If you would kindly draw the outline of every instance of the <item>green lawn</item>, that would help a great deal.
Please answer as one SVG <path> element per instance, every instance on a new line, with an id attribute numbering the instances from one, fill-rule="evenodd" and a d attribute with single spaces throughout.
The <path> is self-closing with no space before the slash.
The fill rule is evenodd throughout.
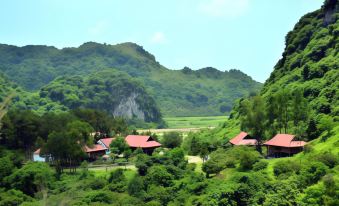
<path id="1" fill-rule="evenodd" d="M 227 117 L 225 116 L 209 116 L 205 117 L 165 117 L 164 119 L 168 125 L 168 128 L 178 129 L 179 128 L 200 128 L 211 127 L 215 127 L 222 123 L 226 121 Z"/>

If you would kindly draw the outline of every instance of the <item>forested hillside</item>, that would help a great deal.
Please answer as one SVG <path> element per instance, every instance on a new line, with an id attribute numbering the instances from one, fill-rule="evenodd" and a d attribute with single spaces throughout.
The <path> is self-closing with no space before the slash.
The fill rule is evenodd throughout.
<path id="1" fill-rule="evenodd" d="M 288 33 L 286 37 L 286 47 L 282 57 L 276 65 L 270 77 L 266 82 L 261 92 L 263 96 L 268 96 L 283 88 L 290 90 L 297 88 L 303 89 L 303 96 L 307 98 L 315 112 L 320 113 L 329 114 L 333 116 L 339 116 L 339 96 L 338 92 L 339 84 L 339 23 L 338 4 L 333 1 L 327 1 L 328 3 L 320 10 L 305 15 L 295 26 L 294 30 Z"/>
<path id="2" fill-rule="evenodd" d="M 115 45 L 100 44 L 92 42 L 88 42 L 77 48 L 65 48 L 60 50 L 54 47 L 40 46 L 29 46 L 19 47 L 1 44 L 0 47 L 0 70 L 5 74 L 13 81 L 27 90 L 35 91 L 46 85 L 59 76 L 74 75 L 81 75 L 110 68 L 114 68 L 126 73 L 142 82 L 160 107 L 162 113 L 167 116 L 188 116 L 219 115 L 228 113 L 232 107 L 235 100 L 248 94 L 252 91 L 257 91 L 262 87 L 260 83 L 254 81 L 250 77 L 238 70 L 233 70 L 222 72 L 212 68 L 205 68 L 195 71 L 186 67 L 181 70 L 170 70 L 164 67 L 157 62 L 154 56 L 145 51 L 142 47 L 132 43 L 126 43 Z"/>
<path id="3" fill-rule="evenodd" d="M 148 122 L 153 122 L 162 123 L 162 116 L 153 98 L 146 92 L 144 87 L 139 82 L 134 80 L 126 74 L 117 71 L 113 69 L 97 72 L 88 75 L 76 76 L 59 77 L 47 85 L 43 87 L 37 92 L 32 93 L 26 92 L 18 95 L 13 106 L 16 109 L 26 109 L 33 110 L 40 114 L 48 112 L 58 112 L 82 108 L 89 108 L 104 111 L 113 116 L 121 116 L 129 119 L 136 118 Z"/>

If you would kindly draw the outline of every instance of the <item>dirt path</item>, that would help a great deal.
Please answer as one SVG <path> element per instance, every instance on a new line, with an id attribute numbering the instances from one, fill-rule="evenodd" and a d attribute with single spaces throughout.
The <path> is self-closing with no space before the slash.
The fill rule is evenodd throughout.
<path id="1" fill-rule="evenodd" d="M 186 156 L 186 157 L 188 161 L 188 163 L 201 163 L 204 161 L 198 156 Z"/>
<path id="2" fill-rule="evenodd" d="M 204 128 L 174 128 L 168 129 L 170 128 L 166 129 L 147 129 L 137 130 L 137 132 L 141 133 L 146 132 L 157 133 L 174 132 L 172 131 L 181 132 L 197 132 L 202 129 L 213 129 L 216 127 L 208 127 Z"/>
<path id="3" fill-rule="evenodd" d="M 101 171 L 106 170 L 107 167 L 107 171 L 111 171 L 110 170 L 119 168 L 126 169 L 136 170 L 136 167 L 134 165 L 118 166 L 111 165 L 105 166 L 107 165 L 103 165 L 101 166 L 89 167 L 88 169 L 92 171 L 96 171 L 100 170 Z"/>

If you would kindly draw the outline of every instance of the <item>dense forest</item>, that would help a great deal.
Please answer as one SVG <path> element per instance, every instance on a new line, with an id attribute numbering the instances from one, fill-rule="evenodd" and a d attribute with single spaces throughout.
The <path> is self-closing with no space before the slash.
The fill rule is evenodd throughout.
<path id="1" fill-rule="evenodd" d="M 126 43 L 115 45 L 111 45 L 88 42 L 77 48 L 65 48 L 60 50 L 53 47 L 41 46 L 29 46 L 19 47 L 1 44 L 0 47 L 0 70 L 10 79 L 26 90 L 35 91 L 45 86 L 58 77 L 62 76 L 85 75 L 95 72 L 112 68 L 125 72 L 142 83 L 150 94 L 155 100 L 164 116 L 194 116 L 217 115 L 227 114 L 231 109 L 236 99 L 248 94 L 252 91 L 256 92 L 261 88 L 262 84 L 254 81 L 250 77 L 238 70 L 233 69 L 223 72 L 210 67 L 201 69 L 196 71 L 186 67 L 181 70 L 170 70 L 161 65 L 156 61 L 154 56 L 150 54 L 140 46 L 133 43 Z"/>
<path id="2" fill-rule="evenodd" d="M 108 92 L 105 76 L 118 75 L 122 80 L 121 84 L 128 89 L 131 82 L 139 84 L 133 81 L 124 84 L 124 79 L 129 77 L 119 72 L 104 71 L 86 76 L 75 75 L 55 79 L 52 83 L 43 86 L 35 95 L 68 107 L 67 111 L 60 113 L 49 112 L 42 115 L 26 110 L 9 110 L 3 118 L 0 133 L 0 205 L 20 205 L 24 206 L 47 205 L 79 205 L 102 206 L 111 205 L 158 206 L 162 205 L 233 206 L 261 205 L 268 206 L 335 206 L 339 205 L 339 145 L 338 102 L 339 0 L 326 0 L 323 6 L 318 10 L 305 15 L 287 35 L 285 51 L 261 91 L 257 93 L 251 92 L 245 97 L 238 99 L 230 114 L 229 120 L 216 129 L 206 129 L 196 133 L 190 133 L 184 137 L 179 133 L 173 132 L 167 133 L 160 137 L 154 134 L 147 133 L 161 143 L 162 147 L 155 149 L 152 155 L 145 154 L 141 148 L 131 151 L 122 138 L 127 134 L 137 134 L 122 118 L 113 118 L 107 111 L 71 107 L 74 103 L 84 105 L 91 104 L 94 100 L 81 88 L 86 87 L 89 92 L 101 91 Z M 286 133 L 295 134 L 297 139 L 308 142 L 301 153 L 283 158 L 266 158 L 266 148 L 257 144 L 256 147 L 230 145 L 229 140 L 242 130 L 247 132 L 261 144 L 277 133 Z M 101 158 L 94 163 L 89 161 L 81 148 L 85 145 L 90 145 L 100 138 L 108 136 L 118 137 L 110 144 L 112 161 L 117 165 L 116 169 L 98 168 L 107 163 Z M 49 163 L 28 161 L 30 154 L 40 147 L 44 155 L 51 155 L 52 159 Z M 188 163 L 187 155 L 201 156 L 202 163 Z M 78 101 L 79 96 L 85 96 L 88 101 Z M 99 82 L 95 75 L 102 75 Z M 88 134 L 98 131 L 94 136 Z M 192 75 L 196 75 L 199 71 L 194 71 Z M 185 73 L 192 72 L 186 68 Z"/>
<path id="3" fill-rule="evenodd" d="M 154 100 L 146 91 L 140 82 L 134 80 L 126 74 L 112 69 L 104 71 L 96 72 L 88 75 L 60 77 L 43 87 L 37 93 L 24 93 L 24 95 L 18 95 L 17 99 L 12 107 L 18 109 L 27 109 L 35 111 L 40 114 L 52 111 L 56 113 L 79 108 L 90 108 L 104 111 L 114 116 L 124 117 L 128 119 L 136 118 L 148 122 L 162 123 L 161 114 Z"/>

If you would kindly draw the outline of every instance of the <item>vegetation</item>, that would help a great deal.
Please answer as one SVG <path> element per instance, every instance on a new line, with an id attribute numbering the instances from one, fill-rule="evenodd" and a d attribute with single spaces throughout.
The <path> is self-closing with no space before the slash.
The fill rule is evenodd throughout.
<path id="1" fill-rule="evenodd" d="M 89 134 L 98 129 L 101 135 L 112 134 L 122 136 L 131 132 L 124 121 L 112 117 L 108 113 L 87 109 L 81 109 L 57 114 L 49 113 L 39 116 L 32 111 L 14 110 L 8 112 L 3 119 L 3 126 L 1 130 L 0 165 L 0 205 L 89 205 L 198 205 L 202 206 L 227 205 L 270 205 L 333 206 L 339 204 L 339 128 L 338 124 L 336 82 L 337 68 L 333 66 L 338 63 L 336 50 L 338 34 L 337 29 L 339 1 L 335 0 L 326 0 L 322 9 L 305 16 L 287 36 L 287 43 L 283 58 L 278 63 L 272 75 L 259 95 L 251 95 L 238 101 L 230 115 L 230 119 L 220 126 L 212 130 L 206 129 L 198 133 L 191 133 L 183 139 L 178 133 L 168 133 L 163 138 L 164 143 L 168 148 L 155 150 L 152 155 L 144 154 L 140 148 L 131 153 L 122 138 L 116 138 L 110 146 L 115 157 L 122 155 L 130 157 L 128 161 L 135 165 L 135 171 L 117 168 L 101 176 L 88 169 L 88 163 L 82 161 L 87 158 L 81 154 L 81 147 L 94 141 L 97 137 Z M 241 129 L 245 129 L 260 142 L 277 132 L 290 132 L 310 141 L 304 151 L 292 157 L 269 159 L 264 159 L 265 152 L 252 147 L 229 145 L 228 139 L 238 133 Z M 328 68 L 323 77 L 319 71 L 306 75 L 307 79 L 300 81 L 297 77 L 289 79 L 294 72 L 299 71 L 305 60 L 311 69 Z M 27 154 L 40 147 L 53 160 L 48 163 L 30 162 Z M 199 155 L 204 159 L 200 172 L 198 164 L 188 162 L 185 157 L 186 153 L 190 155 Z M 315 75 L 318 82 L 326 81 L 311 88 L 319 93 L 311 98 L 305 85 L 313 85 Z M 293 55 L 303 54 L 302 58 L 292 64 Z M 321 61 L 327 61 L 328 67 L 318 67 Z M 64 166 L 70 168 L 70 172 L 63 171 Z M 272 89 L 281 83 L 279 90 Z M 79 166 L 81 161 L 80 170 L 75 170 L 75 166 Z M 328 77 L 333 78 L 331 82 L 326 82 Z M 333 14 L 329 19 L 327 11 Z"/>
<path id="2" fill-rule="evenodd" d="M 210 116 L 202 117 L 198 116 L 200 117 L 164 117 L 164 121 L 166 122 L 168 128 L 178 129 L 185 128 L 199 128 L 216 127 L 224 123 L 227 118 L 226 116 Z"/>
<path id="3" fill-rule="evenodd" d="M 29 46 L 19 47 L 1 44 L 0 47 L 0 69 L 8 78 L 27 90 L 36 91 L 44 87 L 50 89 L 55 88 L 56 82 L 52 83 L 52 86 L 47 84 L 61 76 L 67 77 L 56 81 L 60 84 L 63 81 L 69 81 L 79 79 L 79 77 L 75 79 L 70 76 L 79 75 L 85 75 L 110 68 L 114 68 L 129 75 L 138 80 L 145 86 L 150 94 L 155 100 L 164 116 L 200 116 L 223 115 L 228 113 L 231 109 L 235 100 L 248 94 L 250 90 L 257 91 L 261 88 L 261 84 L 252 80 L 250 77 L 238 70 L 233 70 L 222 72 L 210 67 L 195 71 L 186 67 L 181 70 L 170 70 L 162 66 L 156 61 L 154 56 L 145 51 L 142 47 L 132 43 L 126 43 L 115 45 L 111 45 L 88 42 L 77 48 L 65 48 L 60 50 L 53 47 L 41 46 Z M 88 101 L 88 97 L 80 95 L 72 90 L 68 96 L 70 101 L 66 104 L 73 104 L 74 102 Z M 72 84 L 65 89 L 74 89 L 76 85 Z M 107 103 L 107 98 L 103 100 Z M 99 108 L 103 110 L 108 108 Z M 58 97 L 58 101 L 62 101 Z"/>

